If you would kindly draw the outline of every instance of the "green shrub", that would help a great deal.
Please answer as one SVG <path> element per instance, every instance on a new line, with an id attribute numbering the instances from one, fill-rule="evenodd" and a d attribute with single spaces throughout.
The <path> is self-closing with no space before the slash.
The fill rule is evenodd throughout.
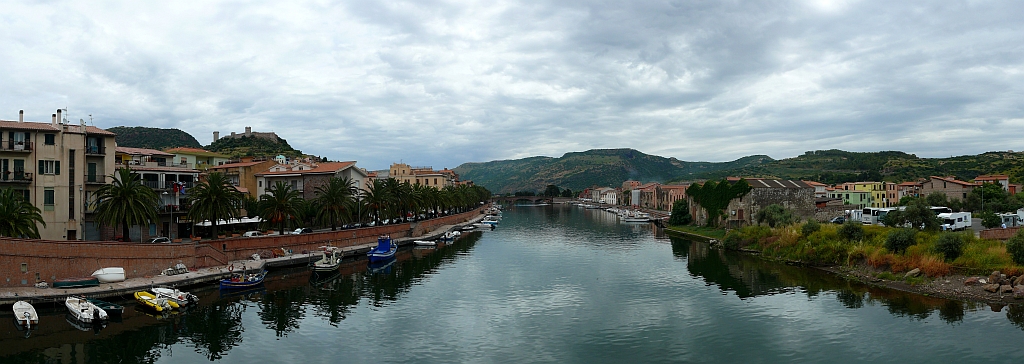
<path id="1" fill-rule="evenodd" d="M 755 215 L 756 220 L 758 224 L 766 223 L 771 227 L 784 226 L 793 223 L 795 219 L 793 215 L 792 211 L 779 204 L 772 204 L 757 212 Z"/>
<path id="2" fill-rule="evenodd" d="M 723 240 L 723 245 L 726 249 L 735 250 L 739 249 L 742 239 L 739 233 L 734 231 L 726 236 Z"/>
<path id="3" fill-rule="evenodd" d="M 802 227 L 802 232 L 803 236 L 808 236 L 821 229 L 821 224 L 816 220 L 812 218 L 807 221 Z"/>
<path id="4" fill-rule="evenodd" d="M 944 233 L 940 235 L 935 244 L 935 250 L 944 256 L 947 261 L 952 261 L 960 257 L 967 239 L 963 234 L 957 233 Z"/>
<path id="5" fill-rule="evenodd" d="M 1009 254 L 1014 262 L 1018 264 L 1024 264 L 1024 228 L 1012 237 L 1006 242 L 1006 249 Z"/>
<path id="6" fill-rule="evenodd" d="M 861 241 L 864 237 L 864 230 L 862 224 L 859 222 L 848 221 L 842 225 L 839 230 L 839 235 L 848 241 Z"/>
<path id="7" fill-rule="evenodd" d="M 917 231 L 911 228 L 903 228 L 890 231 L 886 238 L 885 246 L 890 252 L 897 253 L 902 253 L 909 247 L 915 244 Z"/>

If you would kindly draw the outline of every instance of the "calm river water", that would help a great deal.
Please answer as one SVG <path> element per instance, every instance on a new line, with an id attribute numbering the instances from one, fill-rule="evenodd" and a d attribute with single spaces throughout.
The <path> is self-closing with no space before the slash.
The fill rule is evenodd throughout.
<path id="1" fill-rule="evenodd" d="M 61 308 L 42 309 L 42 324 L 28 336 L 16 329 L 9 312 L 0 328 L 0 363 L 83 363 L 118 362 L 191 363 L 211 361 L 234 363 L 325 363 L 329 362 L 488 363 L 765 362 L 1006 362 L 1024 360 L 1024 309 L 1016 306 L 1000 307 L 943 300 L 862 286 L 807 269 L 759 261 L 754 257 L 724 252 L 682 238 L 662 236 L 649 225 L 619 223 L 611 213 L 568 206 L 518 207 L 507 210 L 497 230 L 476 232 L 448 247 L 402 250 L 396 263 L 368 271 L 366 260 L 353 261 L 332 277 L 313 277 L 304 268 L 273 272 L 265 290 L 224 297 L 214 288 L 192 290 L 202 298 L 199 307 L 162 319 L 135 310 L 132 302 L 123 319 L 100 330 L 78 330 L 66 321 Z"/>

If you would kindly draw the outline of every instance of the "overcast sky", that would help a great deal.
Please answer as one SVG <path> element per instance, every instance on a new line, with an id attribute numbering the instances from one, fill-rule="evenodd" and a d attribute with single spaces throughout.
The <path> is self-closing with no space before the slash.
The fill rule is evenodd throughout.
<path id="1" fill-rule="evenodd" d="M 140 126 L 183 129 L 208 146 L 214 132 L 273 131 L 304 152 L 339 160 L 357 160 L 363 168 L 382 169 L 399 160 L 413 165 L 454 168 L 458 164 L 605 148 L 634 148 L 646 153 L 692 161 L 727 161 L 755 153 L 778 158 L 794 157 L 808 150 L 835 148 L 854 151 L 900 150 L 924 157 L 944 157 L 998 150 L 1023 150 L 1024 122 L 1024 1 L 724 1 L 403 1 L 293 2 L 143 1 L 107 2 L 5 1 L 0 16 L 0 96 L 0 119 L 14 120 L 23 108 L 29 121 L 48 121 L 57 108 L 67 108 L 72 120 L 91 118 L 97 127 Z"/>

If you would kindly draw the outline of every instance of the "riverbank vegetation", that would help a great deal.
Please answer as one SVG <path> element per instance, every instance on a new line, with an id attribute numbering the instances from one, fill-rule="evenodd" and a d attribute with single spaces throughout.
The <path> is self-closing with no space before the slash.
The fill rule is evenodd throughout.
<path id="1" fill-rule="evenodd" d="M 985 273 L 998 270 L 1010 276 L 1024 272 L 1020 263 L 1014 261 L 1003 242 L 976 238 L 971 233 L 957 232 L 921 231 L 911 228 L 894 228 L 879 226 L 864 226 L 854 222 L 841 225 L 806 223 L 773 227 L 755 225 L 733 230 L 722 239 L 725 248 L 757 251 L 765 257 L 816 265 L 868 266 L 881 271 L 904 273 L 916 268 L 929 277 L 943 276 L 955 273 Z M 1014 237 L 1024 245 L 1024 236 Z"/>

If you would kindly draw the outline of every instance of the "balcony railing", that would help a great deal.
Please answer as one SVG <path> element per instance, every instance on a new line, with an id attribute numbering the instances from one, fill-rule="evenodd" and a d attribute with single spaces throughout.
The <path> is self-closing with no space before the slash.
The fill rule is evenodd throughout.
<path id="1" fill-rule="evenodd" d="M 23 183 L 32 181 L 32 173 L 22 172 L 24 171 L 18 171 L 10 172 L 6 172 L 0 173 L 0 181 L 5 182 L 18 182 Z"/>
<path id="2" fill-rule="evenodd" d="M 85 153 L 89 155 L 105 155 L 105 147 L 99 146 L 86 146 Z"/>
<path id="3" fill-rule="evenodd" d="M 145 180 L 141 182 L 147 187 L 154 189 L 156 189 L 160 187 L 159 181 L 153 181 Z"/>
<path id="4" fill-rule="evenodd" d="M 87 175 L 86 178 L 86 183 L 96 183 L 103 184 L 105 183 L 105 179 L 103 175 L 95 174 L 91 175 Z"/>
<path id="5" fill-rule="evenodd" d="M 172 213 L 187 212 L 189 208 L 189 205 L 162 205 L 157 208 L 160 213 Z"/>
<path id="6" fill-rule="evenodd" d="M 193 181 L 180 181 L 185 188 L 191 188 L 195 185 Z M 163 188 L 169 189 L 173 189 L 173 184 L 178 183 L 180 182 L 170 181 L 166 181 L 165 183 L 165 187 Z"/>
<path id="7" fill-rule="evenodd" d="M 5 151 L 22 151 L 29 152 L 33 150 L 34 144 L 33 142 L 25 141 L 21 141 L 7 140 L 7 141 L 0 143 L 0 147 Z"/>

